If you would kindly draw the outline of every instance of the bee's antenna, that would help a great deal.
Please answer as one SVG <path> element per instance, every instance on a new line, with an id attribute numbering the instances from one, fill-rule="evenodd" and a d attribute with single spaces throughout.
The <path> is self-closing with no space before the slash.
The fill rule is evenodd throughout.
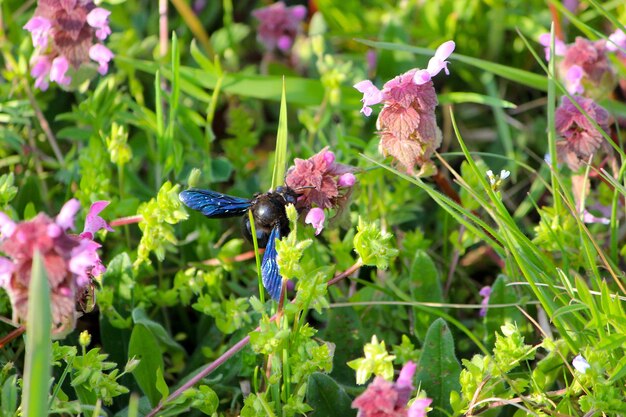
<path id="1" fill-rule="evenodd" d="M 311 185 L 309 186 L 305 186 L 299 187 L 293 190 L 297 192 L 299 192 L 297 191 L 308 189 L 312 189 L 316 188 L 315 186 Z"/>

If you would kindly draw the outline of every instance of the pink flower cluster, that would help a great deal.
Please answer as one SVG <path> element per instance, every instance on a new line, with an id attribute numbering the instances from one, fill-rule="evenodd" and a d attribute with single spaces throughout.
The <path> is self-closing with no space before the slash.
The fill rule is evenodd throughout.
<path id="1" fill-rule="evenodd" d="M 456 44 L 452 41 L 447 41 L 438 47 L 434 56 L 430 59 L 426 69 L 415 68 L 388 81 L 380 91 L 370 80 L 361 81 L 353 86 L 363 94 L 363 105 L 361 112 L 366 116 L 370 116 L 372 112 L 370 106 L 381 103 L 385 103 L 377 119 L 377 128 L 381 137 L 379 149 L 383 155 L 390 155 L 411 174 L 416 165 L 421 166 L 428 162 L 434 151 L 441 145 L 441 133 L 437 125 L 434 111 L 439 102 L 431 79 L 443 69 L 448 75 L 447 60 L 454 50 Z"/>
<path id="2" fill-rule="evenodd" d="M 295 191 L 299 196 L 295 207 L 301 212 L 307 212 L 305 222 L 312 225 L 316 230 L 316 234 L 320 233 L 323 228 L 325 217 L 324 209 L 337 209 L 341 211 L 347 203 L 353 186 L 356 181 L 352 167 L 335 162 L 335 154 L 326 147 L 319 152 L 306 160 L 297 158 L 294 160 L 295 165 L 288 170 L 285 180 L 286 185 Z"/>
<path id="3" fill-rule="evenodd" d="M 612 90 L 615 85 L 615 72 L 606 54 L 612 49 L 608 46 L 616 47 L 613 43 L 608 44 L 604 39 L 594 42 L 578 36 L 573 44 L 567 45 L 561 40 L 555 39 L 554 55 L 560 58 L 559 72 L 564 79 L 566 88 L 570 94 L 584 94 L 595 97 L 601 97 Z M 545 48 L 546 61 L 550 59 L 550 34 L 546 33 L 539 36 L 539 41 Z"/>
<path id="4" fill-rule="evenodd" d="M 39 0 L 34 16 L 27 22 L 24 28 L 31 33 L 32 41 L 35 48 L 35 52 L 31 60 L 31 74 L 35 79 L 35 86 L 46 91 L 51 81 L 63 85 L 69 85 L 71 78 L 66 74 L 70 67 L 77 69 L 90 59 L 98 63 L 98 72 L 103 75 L 107 73 L 109 63 L 114 56 L 112 52 L 99 41 L 103 41 L 111 34 L 108 19 L 110 12 L 104 8 L 96 7 L 91 0 Z"/>
<path id="5" fill-rule="evenodd" d="M 299 5 L 288 7 L 281 1 L 264 8 L 258 9 L 252 12 L 252 15 L 259 20 L 259 25 L 257 35 L 258 40 L 263 44 L 268 51 L 273 51 L 275 48 L 287 53 L 290 50 L 299 31 L 299 26 L 306 16 L 307 10 L 305 6 Z"/>
<path id="6" fill-rule="evenodd" d="M 358 417 L 422 417 L 426 416 L 427 410 L 433 400 L 429 398 L 418 398 L 407 408 L 408 401 L 414 388 L 412 382 L 413 377 L 415 373 L 416 365 L 410 361 L 404 365 L 396 382 L 394 383 L 388 381 L 381 377 L 376 377 L 363 393 L 354 400 L 352 404 L 352 408 L 358 408 Z"/>
<path id="7" fill-rule="evenodd" d="M 608 149 L 609 145 L 601 133 L 589 120 L 594 120 L 603 131 L 609 132 L 609 114 L 606 110 L 591 99 L 580 96 L 573 97 L 580 107 L 588 114 L 589 119 L 575 106 L 569 98 L 564 96 L 560 105 L 555 112 L 555 125 L 557 133 L 561 139 L 557 143 L 557 154 L 559 161 L 567 163 L 570 169 L 576 171 L 597 151 L 601 148 Z"/>
<path id="8" fill-rule="evenodd" d="M 40 252 L 47 274 L 51 291 L 52 314 L 54 334 L 63 334 L 73 329 L 76 317 L 75 304 L 81 292 L 91 281 L 91 277 L 101 275 L 105 270 L 96 251 L 101 245 L 92 240 L 94 232 L 102 228 L 112 231 L 111 227 L 98 215 L 109 203 L 105 201 L 98 201 L 92 205 L 86 221 L 84 230 L 79 237 L 66 232 L 74 227 L 74 216 L 80 208 L 78 200 L 72 199 L 65 204 L 56 218 L 52 219 L 45 214 L 41 213 L 31 220 L 15 223 L 5 214 L 0 211 L 0 251 L 9 257 L 0 257 L 0 286 L 8 292 L 12 304 L 14 321 L 23 321 L 27 318 L 28 302 L 28 291 L 31 274 L 32 262 L 35 251 Z"/>

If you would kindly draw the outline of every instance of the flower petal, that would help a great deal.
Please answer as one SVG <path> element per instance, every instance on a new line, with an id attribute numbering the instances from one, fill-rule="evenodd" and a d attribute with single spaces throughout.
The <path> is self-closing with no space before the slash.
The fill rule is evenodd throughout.
<path id="1" fill-rule="evenodd" d="M 84 229 L 80 236 L 85 237 L 91 239 L 95 236 L 95 233 L 102 229 L 105 229 L 112 232 L 114 230 L 106 222 L 102 217 L 97 215 L 108 206 L 111 202 L 104 200 L 101 201 L 97 201 L 92 204 L 86 218 Z"/>
<path id="2" fill-rule="evenodd" d="M 76 214 L 80 208 L 80 204 L 77 199 L 73 198 L 66 202 L 57 216 L 54 222 L 64 230 L 73 229 L 74 227 L 74 219 Z"/>
<path id="3" fill-rule="evenodd" d="M 310 210 L 307 215 L 305 219 L 305 224 L 310 224 L 316 229 L 315 234 L 318 235 L 323 230 L 325 218 L 325 214 L 323 209 L 316 207 Z"/>

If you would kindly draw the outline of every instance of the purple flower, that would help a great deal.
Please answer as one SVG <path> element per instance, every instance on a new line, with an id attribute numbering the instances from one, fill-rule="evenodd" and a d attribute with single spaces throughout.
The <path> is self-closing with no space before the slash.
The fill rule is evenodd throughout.
<path id="1" fill-rule="evenodd" d="M 449 62 L 445 60 L 451 55 L 455 48 L 455 41 L 447 41 L 438 47 L 434 56 L 430 59 L 426 70 L 419 70 L 415 72 L 414 81 L 418 86 L 428 82 L 443 69 L 448 76 L 449 72 L 447 65 Z"/>
<path id="2" fill-rule="evenodd" d="M 544 48 L 546 62 L 550 60 L 550 53 L 551 33 L 545 33 L 539 36 L 539 42 Z M 555 37 L 554 50 L 556 56 L 562 56 L 566 53 L 567 48 L 566 44 L 561 40 Z"/>
<path id="3" fill-rule="evenodd" d="M 51 294 L 53 333 L 58 336 L 66 333 L 74 328 L 76 316 L 75 306 L 82 293 L 82 289 L 90 283 L 91 277 L 104 272 L 104 268 L 96 251 L 101 246 L 90 239 L 65 233 L 74 226 L 74 218 L 79 207 L 77 200 L 73 199 L 65 204 L 58 215 L 54 220 L 42 212 L 31 220 L 15 223 L 3 213 L 0 213 L 0 228 L 2 235 L 0 242 L 0 251 L 8 257 L 0 257 L 0 286 L 6 290 L 11 301 L 14 321 L 22 321 L 26 319 L 28 310 L 28 291 L 33 258 L 35 251 L 40 253 L 48 277 Z"/>
<path id="4" fill-rule="evenodd" d="M 47 90 L 49 84 L 48 79 L 51 67 L 51 63 L 48 58 L 49 57 L 45 56 L 34 56 L 32 62 L 31 76 L 35 77 L 35 87 L 43 91 Z"/>
<path id="5" fill-rule="evenodd" d="M 95 44 L 90 48 L 89 53 L 89 57 L 93 60 L 99 63 L 98 71 L 101 75 L 105 75 L 108 70 L 108 64 L 114 56 L 114 55 L 108 48 L 101 44 Z"/>
<path id="6" fill-rule="evenodd" d="M 351 173 L 346 173 L 342 175 L 341 175 L 338 180 L 338 186 L 341 187 L 351 187 L 355 184 L 356 180 L 356 177 Z"/>
<path id="7" fill-rule="evenodd" d="M 283 2 L 278 2 L 266 7 L 258 9 L 252 12 L 252 15 L 259 20 L 259 25 L 257 35 L 258 40 L 270 51 L 278 49 L 284 52 L 288 52 L 292 45 L 299 30 L 300 23 L 306 16 L 307 11 L 305 7 L 301 5 L 286 7 Z"/>
<path id="8" fill-rule="evenodd" d="M 77 69 L 83 64 L 89 62 L 91 48 L 95 39 L 103 41 L 111 32 L 108 21 L 110 12 L 105 9 L 95 6 L 92 0 L 53 0 L 40 0 L 33 16 L 23 28 L 31 32 L 35 49 L 32 60 L 33 66 L 31 73 L 36 79 L 35 86 L 43 90 L 47 89 L 50 82 L 56 82 L 63 85 L 69 85 L 72 79 L 66 74 L 70 67 Z M 99 51 L 94 59 L 100 64 L 98 71 L 102 74 L 106 72 L 111 57 L 106 58 L 104 51 Z"/>
<path id="9" fill-rule="evenodd" d="M 104 8 L 97 7 L 92 10 L 88 13 L 86 18 L 88 24 L 92 27 L 96 29 L 96 37 L 100 40 L 104 40 L 111 34 L 111 30 L 109 26 L 108 16 L 112 13 Z"/>
<path id="10" fill-rule="evenodd" d="M 483 298 L 481 302 L 481 306 L 482 306 L 479 312 L 480 317 L 484 317 L 486 314 L 489 302 L 490 295 L 492 291 L 491 287 L 489 286 L 485 286 L 479 291 L 479 295 Z"/>
<path id="11" fill-rule="evenodd" d="M 583 215 L 582 218 L 583 222 L 588 224 L 597 223 L 608 225 L 611 221 L 610 218 L 604 217 L 598 217 L 594 215 L 587 210 L 586 209 L 583 211 Z"/>
<path id="12" fill-rule="evenodd" d="M 425 416 L 425 409 L 433 400 L 427 398 L 416 399 L 411 406 L 407 409 L 408 400 L 414 388 L 412 382 L 416 369 L 416 365 L 410 361 L 404 365 L 396 382 L 394 383 L 388 381 L 381 377 L 376 377 L 363 393 L 352 402 L 352 408 L 358 408 L 358 417 L 390 417 Z"/>
<path id="13" fill-rule="evenodd" d="M 311 209 L 310 209 L 305 219 L 305 224 L 311 224 L 314 229 L 315 227 L 315 235 L 319 235 L 319 233 L 324 229 L 325 214 L 323 209 L 316 207 Z"/>
<path id="14" fill-rule="evenodd" d="M 561 138 L 557 143 L 557 155 L 560 162 L 565 162 L 574 171 L 578 170 L 600 147 L 608 148 L 606 140 L 585 115 L 572 103 L 568 97 L 563 97 L 561 104 L 555 111 L 555 125 L 557 133 Z M 609 128 L 609 113 L 591 99 L 580 96 L 573 96 L 576 102 L 600 128 L 607 132 Z"/>
<path id="15" fill-rule="evenodd" d="M 102 200 L 103 201 L 97 201 L 92 204 L 86 218 L 84 229 L 80 236 L 84 238 L 90 239 L 94 238 L 96 232 L 102 229 L 105 229 L 112 232 L 113 230 L 106 222 L 103 218 L 98 215 L 101 211 L 103 211 L 111 202 Z"/>
<path id="16" fill-rule="evenodd" d="M 586 372 L 591 366 L 583 356 L 579 354 L 573 359 L 572 364 L 577 371 L 583 374 L 587 373 Z"/>
<path id="17" fill-rule="evenodd" d="M 69 85 L 72 79 L 65 74 L 69 68 L 69 62 L 66 57 L 62 56 L 57 56 L 52 62 L 50 71 L 49 78 L 51 82 L 56 82 L 62 85 Z"/>
<path id="18" fill-rule="evenodd" d="M 409 408 L 408 413 L 408 417 L 425 417 L 427 413 L 427 409 L 433 401 L 431 398 L 418 398 L 413 402 Z"/>
<path id="19" fill-rule="evenodd" d="M 582 79 L 584 75 L 584 72 L 581 67 L 577 65 L 572 65 L 568 70 L 565 77 L 567 90 L 571 94 L 580 94 L 584 92 L 584 88 L 581 84 Z"/>
<path id="20" fill-rule="evenodd" d="M 430 59 L 427 69 L 413 69 L 390 80 L 380 90 L 368 80 L 357 83 L 354 87 L 363 94 L 363 107 L 361 111 L 368 117 L 371 113 L 370 106 L 381 102 L 385 104 L 378 117 L 377 126 L 381 139 L 378 150 L 384 155 L 391 155 L 397 163 L 404 167 L 408 173 L 413 173 L 415 165 L 422 167 L 429 162 L 431 156 L 441 143 L 441 133 L 437 125 L 434 111 L 438 102 L 432 79 L 437 74 L 443 70 L 448 74 L 447 59 L 454 50 L 455 45 L 454 41 L 447 41 L 437 48 L 434 56 Z"/>
<path id="21" fill-rule="evenodd" d="M 335 163 L 335 154 L 326 148 L 306 160 L 295 158 L 295 165 L 289 168 L 285 180 L 286 185 L 296 191 L 299 195 L 296 206 L 300 210 L 308 210 L 315 206 L 322 209 L 343 208 L 348 200 L 352 185 L 339 184 L 339 181 L 344 174 L 350 173 L 355 169 L 346 165 Z"/>
<path id="22" fill-rule="evenodd" d="M 52 27 L 51 21 L 44 17 L 34 16 L 25 24 L 23 28 L 32 33 L 31 34 L 34 47 L 46 48 L 48 45 L 48 39 L 50 35 L 50 31 Z"/>
<path id="23" fill-rule="evenodd" d="M 370 80 L 364 80 L 354 85 L 354 88 L 363 94 L 363 100 L 362 98 L 363 106 L 361 111 L 365 116 L 369 117 L 372 112 L 372 108 L 368 107 L 380 103 L 383 99 L 383 95 L 382 91 L 377 88 Z"/>
<path id="24" fill-rule="evenodd" d="M 593 94 L 594 97 L 604 97 L 605 94 L 612 90 L 616 82 L 614 70 L 607 56 L 606 40 L 601 40 L 593 42 L 581 37 L 577 37 L 574 44 L 568 46 L 559 67 L 560 74 L 565 74 L 565 79 L 572 66 L 579 66 L 582 70 L 582 76 L 579 77 L 581 88 L 588 94 Z"/>
<path id="25" fill-rule="evenodd" d="M 618 29 L 608 37 L 609 41 L 606 45 L 607 50 L 614 52 L 621 50 L 626 50 L 626 34 L 620 29 Z"/>

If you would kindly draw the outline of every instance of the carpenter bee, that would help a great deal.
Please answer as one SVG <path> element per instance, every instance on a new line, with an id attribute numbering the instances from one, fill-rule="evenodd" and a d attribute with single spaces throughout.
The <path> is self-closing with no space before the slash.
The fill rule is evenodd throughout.
<path id="1" fill-rule="evenodd" d="M 252 199 L 241 198 L 227 195 L 210 190 L 193 188 L 181 192 L 179 196 L 180 200 L 191 209 L 199 211 L 208 218 L 225 218 L 243 215 L 242 220 L 242 233 L 248 241 L 253 242 L 248 209 L 252 212 L 255 227 L 258 246 L 265 249 L 261 267 L 263 284 L 271 296 L 276 300 L 280 297 L 282 283 L 276 258 L 277 253 L 275 241 L 288 234 L 290 230 L 285 208 L 287 204 L 295 204 L 298 194 L 290 188 L 285 186 L 279 186 L 275 190 L 264 193 L 255 194 Z"/>

